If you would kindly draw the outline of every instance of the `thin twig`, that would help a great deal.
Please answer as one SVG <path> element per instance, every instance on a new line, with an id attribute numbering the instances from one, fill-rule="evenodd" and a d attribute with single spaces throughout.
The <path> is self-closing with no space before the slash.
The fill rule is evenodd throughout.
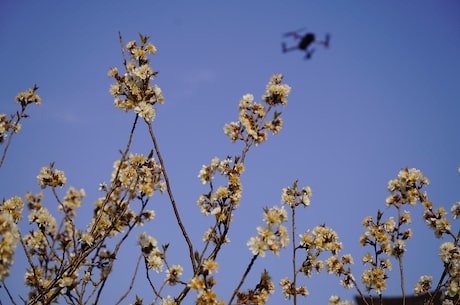
<path id="1" fill-rule="evenodd" d="M 228 305 L 231 305 L 233 300 L 239 291 L 244 282 L 252 267 L 254 263 L 258 256 L 258 254 L 257 254 L 252 257 L 252 258 L 246 269 L 246 270 L 241 279 L 238 285 L 235 289 L 228 303 Z"/>
<path id="2" fill-rule="evenodd" d="M 3 287 L 5 290 L 9 298 L 9 299 L 13 305 L 17 305 L 12 296 L 9 290 L 6 286 L 4 281 L 2 279 L 2 283 L 1 281 Z M 2 304 L 0 299 L 0 305 Z"/>
<path id="3" fill-rule="evenodd" d="M 293 250 L 292 251 L 292 256 L 293 276 L 293 282 L 294 290 L 293 301 L 294 305 L 298 304 L 297 303 L 297 279 L 296 256 L 296 252 L 295 231 L 296 230 L 295 223 L 295 205 L 291 207 L 291 217 L 292 245 Z"/>
<path id="4" fill-rule="evenodd" d="M 120 304 L 127 296 L 133 288 L 135 279 L 137 276 L 137 274 L 142 256 L 142 254 L 140 254 L 137 261 L 134 273 L 133 274 L 130 284 L 130 285 L 127 290 L 120 298 L 115 304 L 116 305 Z"/>
<path id="5" fill-rule="evenodd" d="M 190 259 L 192 264 L 194 273 L 198 270 L 194 258 L 193 246 L 191 241 L 183 224 L 174 198 L 168 176 L 166 171 L 164 162 L 160 152 L 159 148 L 152 126 L 151 122 L 146 121 L 149 131 L 161 168 L 165 182 L 168 195 L 170 199 L 170 202 L 174 212 L 176 220 L 181 230 L 182 234 L 185 239 L 188 246 Z"/>

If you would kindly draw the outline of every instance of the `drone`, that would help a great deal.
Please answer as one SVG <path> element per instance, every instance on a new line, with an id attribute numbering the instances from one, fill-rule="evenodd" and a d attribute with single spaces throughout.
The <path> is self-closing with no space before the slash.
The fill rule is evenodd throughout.
<path id="1" fill-rule="evenodd" d="M 318 40 L 315 35 L 315 34 L 311 32 L 307 32 L 306 34 L 300 34 L 306 29 L 304 28 L 298 30 L 285 33 L 282 37 L 291 37 L 295 40 L 300 40 L 297 45 L 292 46 L 288 47 L 285 42 L 282 42 L 282 48 L 283 54 L 295 50 L 300 50 L 305 52 L 305 59 L 310 59 L 315 50 L 311 45 L 316 44 L 322 45 L 327 49 L 330 45 L 330 33 L 326 34 L 324 40 Z"/>

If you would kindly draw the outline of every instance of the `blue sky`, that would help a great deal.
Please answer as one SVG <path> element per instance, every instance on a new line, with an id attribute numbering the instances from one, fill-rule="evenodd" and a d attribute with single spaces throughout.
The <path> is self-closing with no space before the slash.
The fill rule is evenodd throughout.
<path id="1" fill-rule="evenodd" d="M 179 209 L 186 215 L 185 224 L 197 242 L 207 227 L 195 204 L 197 197 L 206 190 L 196 177 L 202 164 L 208 164 L 212 157 L 238 153 L 242 148 L 232 144 L 223 133 L 224 124 L 237 119 L 237 105 L 241 96 L 249 92 L 260 98 L 271 75 L 281 72 L 292 89 L 287 106 L 283 111 L 284 127 L 280 134 L 253 150 L 247 159 L 243 199 L 230 235 L 232 241 L 226 254 L 222 255 L 217 279 L 222 285 L 221 295 L 226 301 L 252 255 L 245 244 L 262 220 L 262 207 L 280 204 L 281 189 L 299 178 L 300 185 L 310 185 L 313 191 L 312 206 L 299 212 L 298 231 L 324 223 L 335 228 L 344 244 L 344 252 L 355 255 L 355 276 L 361 273 L 360 257 L 366 251 L 359 246 L 362 218 L 384 208 L 387 182 L 406 166 L 420 168 L 431 181 L 427 191 L 433 202 L 448 208 L 460 199 L 459 172 L 460 130 L 457 125 L 460 109 L 460 4 L 456 1 L 288 1 L 127 1 L 69 2 L 51 1 L 5 1 L 0 3 L 0 35 L 2 72 L 0 78 L 0 113 L 15 112 L 14 96 L 37 83 L 43 102 L 39 107 L 33 106 L 20 134 L 15 139 L 0 173 L 1 198 L 40 191 L 35 179 L 41 167 L 55 161 L 56 167 L 65 171 L 69 186 L 86 189 L 87 197 L 79 213 L 82 229 L 89 220 L 99 183 L 110 179 L 112 165 L 127 138 L 133 116 L 116 110 L 108 90 L 112 80 L 107 77 L 109 67 L 123 66 L 117 31 L 123 32 L 125 41 L 137 39 L 137 32 L 149 35 L 159 51 L 152 59 L 152 67 L 160 72 L 156 80 L 165 95 L 165 105 L 158 107 L 155 125 Z M 442 240 L 436 240 L 421 219 L 422 207 L 412 209 L 414 237 L 408 244 L 406 279 L 409 292 L 421 274 L 440 275 L 438 247 Z M 326 50 L 318 47 L 311 61 L 305 61 L 301 52 L 281 53 L 282 33 L 304 27 L 320 36 L 331 32 L 331 47 Z M 170 242 L 179 255 L 184 245 L 171 221 L 166 198 L 159 196 L 153 200 L 158 219 L 144 227 L 162 243 Z M 356 293 L 339 288 L 336 277 L 322 275 L 305 281 L 310 293 L 307 302 L 324 305 L 331 293 L 350 298 Z M 289 274 L 290 262 L 286 253 L 256 261 L 256 276 L 266 267 L 271 271 L 275 282 Z M 109 284 L 118 289 L 130 265 L 135 263 L 135 238 L 127 242 L 126 262 L 118 266 L 117 280 Z M 134 152 L 146 153 L 150 151 L 145 129 L 138 129 Z M 23 267 L 19 256 L 17 267 L 7 282 L 12 287 L 21 286 Z M 146 282 L 138 281 L 134 291 L 149 300 Z M 391 275 L 395 279 L 387 292 L 388 296 L 399 294 L 396 269 Z M 50 211 L 58 210 L 48 193 Z M 107 293 L 107 304 L 111 303 L 112 293 Z M 279 296 L 269 304 L 278 304 Z"/>

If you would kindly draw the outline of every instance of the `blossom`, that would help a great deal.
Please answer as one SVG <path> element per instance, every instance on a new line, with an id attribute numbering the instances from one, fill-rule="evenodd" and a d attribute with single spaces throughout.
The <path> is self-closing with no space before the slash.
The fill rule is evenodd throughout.
<path id="1" fill-rule="evenodd" d="M 149 42 L 145 48 L 147 52 L 151 54 L 155 54 L 157 52 L 157 48 L 152 44 L 150 43 Z"/>
<path id="2" fill-rule="evenodd" d="M 286 187 L 282 189 L 282 197 L 281 199 L 283 203 L 291 205 L 294 204 L 296 197 L 295 198 L 295 193 L 288 187 Z"/>
<path id="3" fill-rule="evenodd" d="M 254 99 L 254 96 L 251 94 L 245 94 L 240 101 L 240 102 L 239 106 L 241 110 L 241 108 L 245 108 L 250 106 Z"/>
<path id="4" fill-rule="evenodd" d="M 311 195 L 312 197 L 312 191 L 310 187 L 308 186 L 307 186 L 302 189 L 302 197 L 301 201 L 305 207 L 310 205 Z"/>
<path id="5" fill-rule="evenodd" d="M 414 293 L 417 295 L 423 292 L 423 293 L 427 293 L 430 291 L 432 283 L 432 276 L 424 275 L 420 277 L 414 289 Z"/>
<path id="6" fill-rule="evenodd" d="M 24 203 L 20 196 L 14 196 L 11 198 L 3 201 L 0 206 L 0 212 L 6 213 L 10 214 L 15 222 L 19 221 L 22 217 L 22 215 Z"/>
<path id="7" fill-rule="evenodd" d="M 199 172 L 198 177 L 201 180 L 202 184 L 205 184 L 209 182 L 213 179 L 213 174 L 215 170 L 213 167 L 205 165 L 204 164 Z"/>
<path id="8" fill-rule="evenodd" d="M 411 223 L 411 219 L 410 212 L 405 210 L 403 213 L 403 214 L 400 218 L 401 223 L 405 223 L 409 224 Z"/>
<path id="9" fill-rule="evenodd" d="M 389 233 L 393 233 L 396 229 L 396 223 L 394 219 L 394 217 L 389 217 L 385 223 L 384 224 L 385 231 Z"/>
<path id="10" fill-rule="evenodd" d="M 156 113 L 154 107 L 149 103 L 141 101 L 137 106 L 135 106 L 134 110 L 139 116 L 143 118 L 147 121 L 152 121 L 155 119 Z"/>
<path id="11" fill-rule="evenodd" d="M 57 224 L 55 219 L 49 212 L 45 207 L 41 207 L 41 208 L 34 210 L 29 214 L 28 219 L 29 217 L 29 222 L 34 223 L 36 223 L 40 229 L 49 234 L 54 234 L 56 231 Z"/>
<path id="12" fill-rule="evenodd" d="M 460 258 L 460 254 L 458 249 L 453 242 L 446 242 L 442 244 L 441 244 L 440 248 L 439 255 L 444 263 L 448 263 L 453 259 L 457 260 Z"/>
<path id="13" fill-rule="evenodd" d="M 331 296 L 328 301 L 328 305 L 353 305 L 353 302 L 352 302 L 348 300 L 341 300 L 341 298 L 337 296 Z"/>
<path id="14" fill-rule="evenodd" d="M 169 294 L 166 298 L 162 298 L 160 305 L 175 305 L 177 304 Z"/>
<path id="15" fill-rule="evenodd" d="M 236 122 L 231 122 L 227 124 L 225 124 L 224 129 L 224 133 L 228 136 L 229 136 L 232 142 L 235 142 L 238 138 L 240 127 L 238 123 Z"/>
<path id="16" fill-rule="evenodd" d="M 215 261 L 211 259 L 207 259 L 203 262 L 203 266 L 204 270 L 209 272 L 210 275 L 213 272 L 217 272 L 218 268 L 218 263 Z"/>
<path id="17" fill-rule="evenodd" d="M 80 239 L 81 242 L 85 243 L 90 246 L 93 244 L 94 240 L 93 236 L 92 235 L 85 232 L 86 233 L 82 233 Z"/>
<path id="18" fill-rule="evenodd" d="M 166 270 L 166 282 L 170 285 L 175 285 L 179 280 L 179 278 L 182 274 L 183 269 L 181 265 L 174 264 L 170 269 Z"/>
<path id="19" fill-rule="evenodd" d="M 457 219 L 459 217 L 460 213 L 460 202 L 456 202 L 451 208 L 451 212 L 453 216 L 454 219 Z"/>
<path id="20" fill-rule="evenodd" d="M 114 77 L 118 75 L 118 69 L 117 67 L 113 67 L 109 70 L 108 75 L 110 77 Z"/>
<path id="21" fill-rule="evenodd" d="M 278 225 L 288 220 L 287 213 L 283 206 L 279 208 L 275 206 L 270 209 L 264 209 L 264 216 L 263 220 L 270 226 L 277 224 Z"/>
<path id="22" fill-rule="evenodd" d="M 84 198 L 86 194 L 84 190 L 83 189 L 77 190 L 75 188 L 71 187 L 68 190 L 63 202 L 62 205 L 59 206 L 59 210 L 64 210 L 67 212 L 71 212 L 72 216 L 76 215 L 75 214 L 74 209 L 80 207 L 83 199 Z"/>
<path id="23" fill-rule="evenodd" d="M 204 289 L 206 287 L 205 284 L 204 280 L 201 277 L 195 276 L 188 282 L 187 286 L 194 290 Z"/>
<path id="24" fill-rule="evenodd" d="M 308 231 L 302 234 L 299 234 L 300 240 L 299 242 L 300 246 L 304 247 L 308 247 L 311 243 L 312 245 L 313 238 L 311 234 L 310 235 Z"/>
<path id="25" fill-rule="evenodd" d="M 225 303 L 221 300 L 218 299 L 216 294 L 213 290 L 209 289 L 205 289 L 201 291 L 200 291 L 197 297 L 196 304 L 199 305 L 224 305 Z"/>
<path id="26" fill-rule="evenodd" d="M 153 72 L 149 65 L 145 64 L 135 68 L 133 72 L 137 77 L 143 80 L 147 80 L 152 74 Z"/>
<path id="27" fill-rule="evenodd" d="M 249 241 L 248 240 L 247 245 L 250 249 L 254 256 L 255 255 L 259 255 L 262 257 L 266 256 L 265 255 L 265 252 L 268 248 L 267 244 L 264 242 L 265 241 L 258 236 L 256 237 L 251 237 Z"/>

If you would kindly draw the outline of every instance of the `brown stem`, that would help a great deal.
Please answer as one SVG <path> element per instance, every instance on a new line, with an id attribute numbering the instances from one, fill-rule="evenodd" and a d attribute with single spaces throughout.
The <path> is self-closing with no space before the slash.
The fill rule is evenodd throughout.
<path id="1" fill-rule="evenodd" d="M 291 221 L 292 241 L 292 246 L 293 244 L 292 251 L 292 256 L 293 276 L 293 283 L 294 290 L 293 301 L 294 305 L 298 304 L 297 303 L 297 286 L 296 281 L 297 277 L 296 262 L 296 251 L 295 232 L 296 228 L 295 227 L 295 205 L 291 207 Z"/>
<path id="2" fill-rule="evenodd" d="M 7 152 L 11 143 L 13 135 L 15 134 L 14 129 L 15 128 L 11 128 L 9 135 L 7 136 L 8 138 L 6 145 L 3 152 L 2 157 L 0 160 L 0 169 L 6 157 Z M 19 112 L 16 113 L 17 119 L 15 123 L 12 125 L 18 125 L 21 120 L 22 116 L 23 118 L 25 113 L 25 109 L 24 106 L 20 114 Z M 10 118 L 12 119 L 14 116 Z"/>
<path id="3" fill-rule="evenodd" d="M 135 278 L 136 278 L 140 263 L 142 256 L 142 254 L 140 254 L 137 261 L 134 273 L 133 274 L 130 284 L 130 285 L 127 290 L 120 298 L 115 304 L 116 305 L 120 304 L 127 296 L 132 289 L 134 285 Z"/>
<path id="4" fill-rule="evenodd" d="M 188 246 L 189 252 L 190 260 L 192 264 L 194 273 L 198 270 L 194 259 L 193 246 L 191 241 L 183 224 L 173 195 L 168 176 L 166 171 L 164 162 L 160 152 L 158 144 L 155 136 L 153 130 L 151 122 L 146 121 L 149 131 L 161 168 L 165 182 L 167 191 L 175 216 L 177 222 L 181 230 L 182 234 L 185 239 Z"/>
<path id="5" fill-rule="evenodd" d="M 235 289 L 228 303 L 228 305 L 231 305 L 233 300 L 241 287 L 243 284 L 253 265 L 258 256 L 258 254 L 257 254 L 253 256 L 244 273 L 238 285 Z"/>

